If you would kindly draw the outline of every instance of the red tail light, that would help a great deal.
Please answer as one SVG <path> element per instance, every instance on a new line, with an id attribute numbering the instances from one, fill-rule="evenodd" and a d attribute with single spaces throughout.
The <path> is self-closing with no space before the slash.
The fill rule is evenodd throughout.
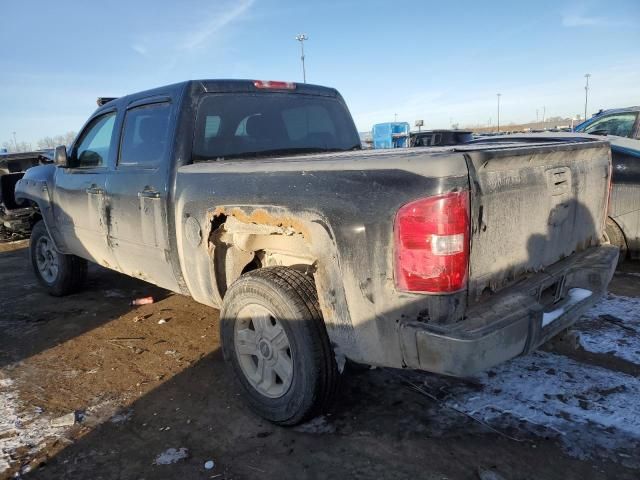
<path id="1" fill-rule="evenodd" d="M 423 198 L 405 205 L 396 213 L 395 230 L 395 282 L 399 290 L 411 292 L 440 293 L 454 292 L 465 288 L 468 275 L 469 245 L 469 191 L 463 191 Z"/>
<path id="2" fill-rule="evenodd" d="M 292 82 L 277 81 L 273 81 L 255 80 L 253 83 L 256 88 L 263 89 L 279 89 L 292 90 L 296 88 L 296 84 Z"/>

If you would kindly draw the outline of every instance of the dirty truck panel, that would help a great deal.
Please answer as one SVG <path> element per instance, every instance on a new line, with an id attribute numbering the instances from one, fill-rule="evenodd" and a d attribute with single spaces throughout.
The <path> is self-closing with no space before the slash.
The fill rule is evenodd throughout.
<path id="1" fill-rule="evenodd" d="M 296 331 L 314 320 L 294 322 L 281 300 L 290 295 L 287 285 L 295 285 L 300 300 L 290 300 L 324 325 L 314 335 L 327 336 L 329 343 L 314 350 L 332 358 L 317 368 L 331 371 L 347 359 L 368 364 L 416 368 L 452 375 L 469 375 L 530 350 L 567 327 L 605 292 L 617 259 L 617 249 L 602 241 L 611 170 L 609 144 L 589 137 L 529 138 L 526 143 L 481 144 L 453 147 L 361 151 L 356 129 L 341 96 L 331 88 L 278 82 L 209 80 L 187 82 L 108 101 L 92 115 L 72 149 L 62 152 L 57 166 L 32 168 L 16 187 L 17 196 L 37 203 L 60 258 L 75 255 L 172 290 L 234 314 L 224 349 L 241 379 L 250 403 L 270 420 L 289 425 L 303 417 L 270 416 L 305 377 Z M 258 327 L 260 314 L 271 319 L 264 335 Z M 261 376 L 271 363 L 276 374 L 267 381 Z M 326 390 L 329 376 L 314 381 Z M 257 352 L 245 354 L 248 338 Z M 297 376 L 282 366 L 291 361 Z M 115 117 L 106 128 L 105 114 Z"/>

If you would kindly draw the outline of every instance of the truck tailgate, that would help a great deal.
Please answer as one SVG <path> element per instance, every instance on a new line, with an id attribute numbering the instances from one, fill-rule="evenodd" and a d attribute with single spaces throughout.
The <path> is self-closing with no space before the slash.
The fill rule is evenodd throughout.
<path id="1" fill-rule="evenodd" d="M 471 303 L 525 277 L 527 273 L 543 271 L 546 267 L 574 253 L 600 243 L 604 223 L 610 173 L 610 148 L 606 142 L 580 140 L 531 143 L 483 144 L 456 148 L 466 156 L 470 174 L 471 194 L 471 250 L 469 266 L 469 299 Z"/>

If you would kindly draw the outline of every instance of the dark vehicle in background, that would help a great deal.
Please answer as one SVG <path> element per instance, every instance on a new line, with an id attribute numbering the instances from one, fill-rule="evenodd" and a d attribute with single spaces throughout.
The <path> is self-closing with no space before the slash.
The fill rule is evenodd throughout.
<path id="1" fill-rule="evenodd" d="M 21 237 L 29 233 L 36 219 L 38 214 L 36 205 L 30 202 L 17 201 L 14 194 L 16 184 L 23 176 L 25 171 L 30 167 L 49 163 L 52 163 L 53 151 L 38 151 L 34 152 L 14 153 L 0 153 L 0 240 L 8 240 Z"/>
<path id="2" fill-rule="evenodd" d="M 613 169 L 611 198 L 606 233 L 610 241 L 621 248 L 621 259 L 628 255 L 636 259 L 640 258 L 640 106 L 614 109 L 602 111 L 592 117 L 575 128 L 576 132 L 598 135 L 606 135 L 611 145 Z"/>
<path id="3" fill-rule="evenodd" d="M 411 132 L 410 137 L 410 146 L 415 147 L 450 146 L 459 145 L 473 140 L 473 132 L 471 131 L 452 129 L 437 129 L 435 130 L 427 130 L 415 132 Z"/>
<path id="4" fill-rule="evenodd" d="M 575 136 L 554 141 L 531 137 L 528 144 L 514 143 L 360 151 L 360 139 L 346 104 L 335 89 L 306 84 L 243 80 L 201 80 L 171 85 L 107 101 L 95 111 L 69 149 L 57 147 L 55 164 L 31 168 L 17 184 L 16 196 L 37 203 L 43 220 L 33 227 L 30 256 L 38 281 L 54 295 L 67 295 L 81 286 L 89 260 L 219 308 L 221 347 L 250 406 L 261 416 L 279 424 L 292 425 L 324 412 L 337 389 L 339 374 L 346 361 L 399 368 L 411 368 L 464 377 L 531 351 L 570 326 L 605 293 L 617 262 L 619 249 L 602 241 L 610 179 L 610 148 L 605 140 Z"/>

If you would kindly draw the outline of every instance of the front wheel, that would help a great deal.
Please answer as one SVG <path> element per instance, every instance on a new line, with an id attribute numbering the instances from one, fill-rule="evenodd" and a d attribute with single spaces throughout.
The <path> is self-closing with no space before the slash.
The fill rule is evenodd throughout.
<path id="1" fill-rule="evenodd" d="M 240 277 L 229 289 L 225 296 L 220 317 L 221 340 L 225 358 L 231 365 L 249 405 L 257 414 L 272 422 L 283 425 L 295 425 L 322 413 L 328 406 L 336 390 L 339 375 L 334 356 L 323 321 L 313 280 L 302 273 L 285 267 L 269 267 L 249 272 Z"/>
<path id="2" fill-rule="evenodd" d="M 30 242 L 30 254 L 34 271 L 38 280 L 48 291 L 52 296 L 64 296 L 79 290 L 85 280 L 87 271 L 87 261 L 77 256 L 62 254 L 56 250 L 42 219 L 36 223 L 32 230 Z"/>

